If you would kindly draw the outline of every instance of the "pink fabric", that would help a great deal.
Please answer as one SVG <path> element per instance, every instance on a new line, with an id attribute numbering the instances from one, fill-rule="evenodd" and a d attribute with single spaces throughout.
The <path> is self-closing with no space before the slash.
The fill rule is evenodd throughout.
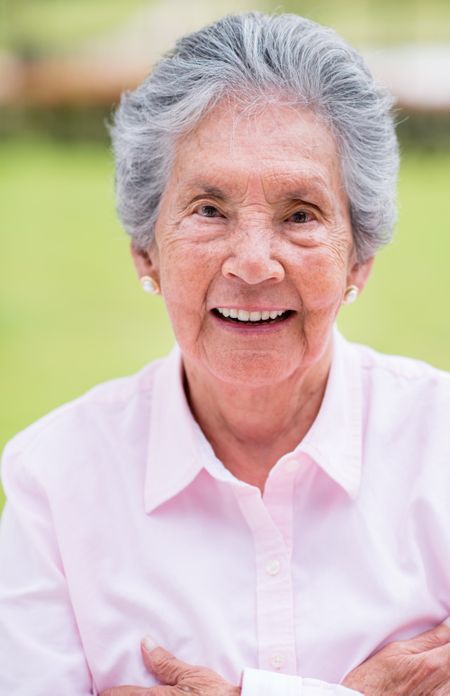
<path id="1" fill-rule="evenodd" d="M 155 685 L 142 663 L 139 644 L 146 634 L 184 661 L 209 666 L 234 683 L 243 682 L 243 696 L 305 696 L 353 693 L 338 685 L 348 671 L 391 640 L 408 638 L 443 621 L 450 612 L 450 376 L 416 361 L 380 355 L 364 347 L 349 344 L 336 333 L 332 368 L 320 413 L 304 440 L 272 468 L 264 493 L 240 481 L 221 465 L 190 413 L 182 388 L 180 355 L 177 347 L 168 358 L 151 364 L 135 376 L 106 383 L 56 411 L 16 436 L 4 451 L 3 480 L 8 499 L 1 526 L 0 557 L 0 693 L 10 696 L 47 696 L 60 693 L 81 696 L 122 684 Z"/>

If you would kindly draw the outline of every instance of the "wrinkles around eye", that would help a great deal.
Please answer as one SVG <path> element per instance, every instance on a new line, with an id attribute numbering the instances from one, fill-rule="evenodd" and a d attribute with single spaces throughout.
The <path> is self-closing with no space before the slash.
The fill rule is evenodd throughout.
<path id="1" fill-rule="evenodd" d="M 313 214 L 308 211 L 296 211 L 289 217 L 288 221 L 297 224 L 303 224 L 314 221 L 316 219 Z"/>
<path id="2" fill-rule="evenodd" d="M 216 207 L 212 205 L 205 204 L 198 207 L 198 208 L 193 212 L 202 217 L 209 218 L 222 217 L 222 215 Z"/>

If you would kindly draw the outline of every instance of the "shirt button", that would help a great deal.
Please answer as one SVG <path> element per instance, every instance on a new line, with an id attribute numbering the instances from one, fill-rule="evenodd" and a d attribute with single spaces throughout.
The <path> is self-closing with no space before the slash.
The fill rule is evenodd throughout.
<path id="1" fill-rule="evenodd" d="M 272 667 L 276 669 L 280 669 L 283 665 L 285 661 L 282 655 L 278 653 L 276 653 L 272 655 L 271 662 Z"/>
<path id="2" fill-rule="evenodd" d="M 273 576 L 278 574 L 280 570 L 281 566 L 281 564 L 279 560 L 273 559 L 266 564 L 265 569 L 268 574 Z"/>
<path id="3" fill-rule="evenodd" d="M 299 461 L 294 459 L 289 459 L 285 464 L 285 468 L 287 472 L 293 472 L 297 471 L 300 465 Z"/>

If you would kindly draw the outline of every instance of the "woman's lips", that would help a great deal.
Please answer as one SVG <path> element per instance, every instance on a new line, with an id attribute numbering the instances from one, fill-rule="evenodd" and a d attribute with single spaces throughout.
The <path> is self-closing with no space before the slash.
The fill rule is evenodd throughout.
<path id="1" fill-rule="evenodd" d="M 283 316 L 288 310 L 286 309 L 249 309 L 229 307 L 231 308 L 223 307 L 218 307 L 213 310 L 222 317 L 244 322 L 257 322 L 273 320 Z"/>
<path id="2" fill-rule="evenodd" d="M 253 332 L 258 330 L 275 328 L 284 323 L 296 313 L 292 310 L 251 310 L 219 308 L 215 308 L 210 311 L 215 319 L 221 323 L 224 327 Z"/>

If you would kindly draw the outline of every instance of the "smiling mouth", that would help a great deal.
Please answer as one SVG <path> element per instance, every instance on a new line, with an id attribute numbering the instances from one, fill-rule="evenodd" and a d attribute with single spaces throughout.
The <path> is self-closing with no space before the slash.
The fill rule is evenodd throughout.
<path id="1" fill-rule="evenodd" d="M 255 326 L 277 323 L 284 321 L 294 313 L 293 310 L 254 311 L 248 311 L 239 309 L 215 308 L 212 311 L 215 316 L 224 321 L 242 325 Z"/>

